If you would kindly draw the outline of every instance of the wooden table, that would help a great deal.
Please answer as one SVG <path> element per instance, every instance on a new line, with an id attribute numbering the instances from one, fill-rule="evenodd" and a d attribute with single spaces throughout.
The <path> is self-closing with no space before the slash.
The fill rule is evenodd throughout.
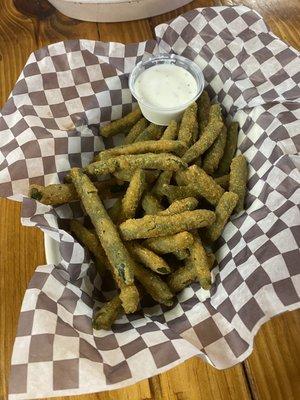
<path id="1" fill-rule="evenodd" d="M 190 360 L 168 372 L 144 381 L 125 389 L 77 397 L 81 400 L 203 400 L 235 400 L 258 399 L 262 400 L 299 399 L 300 391 L 300 343 L 299 339 L 300 317 L 299 310 L 282 315 L 272 320 L 262 327 L 255 340 L 255 349 L 250 357 L 243 363 L 227 370 L 218 371 L 196 358 Z M 152 38 L 155 26 L 193 8 L 206 6 L 242 4 L 254 8 L 263 16 L 273 32 L 296 48 L 300 49 L 300 4 L 298 0 L 196 0 L 175 12 L 152 18 L 133 22 L 102 24 L 88 23 L 69 19 L 56 12 L 46 1 L 30 0 L 15 0 L 15 7 L 11 0 L 1 0 L 0 16 L 0 107 L 4 104 L 12 88 L 30 53 L 40 47 L 62 40 L 80 38 L 108 41 L 135 42 Z M 10 358 L 22 299 L 29 280 L 36 266 L 45 263 L 42 233 L 36 229 L 22 227 L 20 223 L 20 204 L 0 199 L 0 261 L 1 265 L 0 288 L 0 399 L 6 399 Z M 76 399 L 72 396 L 67 399 Z"/>

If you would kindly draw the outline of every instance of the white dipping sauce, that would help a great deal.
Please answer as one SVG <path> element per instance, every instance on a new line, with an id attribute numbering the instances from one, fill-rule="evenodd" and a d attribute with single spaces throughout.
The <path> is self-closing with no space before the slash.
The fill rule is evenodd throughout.
<path id="1" fill-rule="evenodd" d="M 139 104 L 145 117 L 152 122 L 162 125 L 166 125 L 172 119 L 178 119 L 183 111 L 182 106 L 187 105 L 198 94 L 198 87 L 195 79 L 190 72 L 183 68 L 173 64 L 168 63 L 164 64 L 159 64 L 151 67 L 142 72 L 137 78 L 134 85 L 135 91 L 138 98 Z M 174 110 L 166 110 L 172 108 Z"/>

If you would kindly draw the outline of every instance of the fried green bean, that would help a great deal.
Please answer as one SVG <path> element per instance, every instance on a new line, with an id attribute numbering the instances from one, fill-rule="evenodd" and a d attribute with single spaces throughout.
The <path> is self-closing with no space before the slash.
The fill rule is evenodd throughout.
<path id="1" fill-rule="evenodd" d="M 107 212 L 112 221 L 116 224 L 117 224 L 123 219 L 122 210 L 122 199 L 120 198 L 118 198 L 115 202 L 112 207 L 107 210 Z"/>
<path id="2" fill-rule="evenodd" d="M 194 268 L 196 272 L 199 282 L 202 288 L 206 290 L 210 289 L 211 285 L 211 280 L 210 265 L 204 248 L 198 235 L 196 233 L 194 236 L 194 240 L 193 244 L 190 248 L 190 263 Z"/>
<path id="3" fill-rule="evenodd" d="M 127 246 L 132 255 L 136 258 L 139 263 L 159 274 L 167 274 L 171 272 L 171 270 L 169 266 L 164 259 L 149 249 L 137 243 L 130 242 Z"/>
<path id="4" fill-rule="evenodd" d="M 145 212 L 146 216 L 147 215 L 157 214 L 159 212 L 164 210 L 164 209 L 157 198 L 157 197 L 150 193 L 146 193 L 143 198 L 142 203 L 142 207 Z"/>
<path id="5" fill-rule="evenodd" d="M 199 125 L 196 117 L 194 127 L 193 129 L 192 142 L 193 145 L 199 138 Z"/>
<path id="6" fill-rule="evenodd" d="M 173 294 L 170 290 L 167 284 L 156 274 L 152 271 L 143 267 L 136 263 L 134 269 L 134 274 L 136 278 L 151 296 L 156 301 L 167 306 L 172 306 L 173 302 Z"/>
<path id="7" fill-rule="evenodd" d="M 227 190 L 229 186 L 229 174 L 221 176 L 220 177 L 214 178 L 214 181 L 224 189 Z"/>
<path id="8" fill-rule="evenodd" d="M 134 218 L 137 209 L 143 193 L 145 189 L 146 185 L 146 179 L 144 170 L 138 169 L 133 176 L 130 182 L 127 190 L 122 200 L 122 208 L 121 215 L 122 213 L 122 218 L 127 219 Z"/>
<path id="9" fill-rule="evenodd" d="M 197 104 L 194 102 L 185 110 L 183 114 L 182 119 L 178 133 L 178 140 L 183 141 L 187 144 L 188 148 L 192 143 L 193 133 L 197 116 Z"/>
<path id="10" fill-rule="evenodd" d="M 100 132 L 101 136 L 106 137 L 110 137 L 116 135 L 120 133 L 126 133 L 135 125 L 138 120 L 142 117 L 141 111 L 138 106 L 137 108 L 125 116 L 112 122 L 105 126 L 101 128 L 100 127 Z"/>
<path id="11" fill-rule="evenodd" d="M 163 185 L 166 184 L 170 184 L 170 183 L 173 173 L 172 171 L 164 171 L 162 172 L 161 172 L 156 182 L 151 191 L 156 196 L 157 196 L 160 200 L 164 194 L 163 191 Z"/>
<path id="12" fill-rule="evenodd" d="M 140 134 L 146 129 L 148 125 L 148 121 L 144 118 L 140 118 L 136 123 L 130 130 L 124 140 L 124 144 L 128 144 L 133 143 Z"/>
<path id="13" fill-rule="evenodd" d="M 238 194 L 238 201 L 234 211 L 238 213 L 244 209 L 244 201 L 246 192 L 246 188 L 248 175 L 248 167 L 246 158 L 242 155 L 237 155 L 239 156 L 234 157 L 231 163 L 230 168 L 229 191 Z"/>
<path id="14" fill-rule="evenodd" d="M 187 286 L 196 281 L 197 277 L 197 275 L 194 266 L 192 265 L 188 262 L 185 262 L 187 263 L 183 266 L 179 268 L 174 272 L 167 278 L 167 283 L 169 287 L 173 293 L 177 293 L 181 291 Z"/>
<path id="15" fill-rule="evenodd" d="M 139 134 L 135 140 L 135 142 L 139 142 L 153 140 L 158 140 L 162 136 L 163 130 L 163 126 L 156 125 L 152 123 L 144 130 L 144 131 Z"/>
<path id="16" fill-rule="evenodd" d="M 116 295 L 116 296 L 102 306 L 98 311 L 93 319 L 93 320 L 92 324 L 94 329 L 98 330 L 102 329 L 107 330 L 109 330 L 117 318 L 119 314 L 123 312 L 122 304 L 119 295 Z"/>
<path id="17" fill-rule="evenodd" d="M 224 227 L 237 204 L 238 200 L 238 195 L 232 192 L 225 192 L 222 196 L 219 202 L 216 207 L 215 211 L 216 215 L 216 219 L 214 223 L 207 229 L 206 233 L 209 240 L 213 242 L 219 238 L 224 228 Z"/>
<path id="18" fill-rule="evenodd" d="M 224 192 L 224 190 L 215 182 L 213 178 L 206 174 L 204 170 L 197 166 L 193 165 L 186 170 L 181 172 L 176 175 L 176 179 L 178 184 L 184 184 L 188 183 L 189 185 L 193 185 L 197 190 L 198 194 L 206 199 L 210 203 L 215 206 L 216 206 L 221 197 Z"/>
<path id="19" fill-rule="evenodd" d="M 113 174 L 118 181 L 125 181 L 130 182 L 137 168 L 132 168 L 128 169 L 124 169 L 116 171 Z M 145 172 L 146 180 L 147 184 L 150 184 L 157 180 L 158 176 L 160 175 L 160 171 L 152 170 L 144 170 Z"/>
<path id="20" fill-rule="evenodd" d="M 223 122 L 221 113 L 221 109 L 219 105 L 212 105 L 210 109 L 209 121 L 203 132 L 197 142 L 194 143 L 187 151 L 182 158 L 184 162 L 189 163 L 193 162 L 207 150 L 214 142 L 219 135 L 223 127 Z"/>
<path id="21" fill-rule="evenodd" d="M 191 211 L 186 211 L 178 214 L 170 215 L 147 215 L 142 218 L 136 219 L 130 219 L 122 223 L 119 227 L 121 235 L 124 240 L 128 240 L 139 239 L 162 236 L 170 235 L 184 231 L 189 230 L 197 229 L 201 227 L 205 227 L 210 225 L 214 222 L 215 218 L 214 212 L 206 210 L 195 210 Z"/>
<path id="22" fill-rule="evenodd" d="M 161 140 L 174 140 L 177 138 L 178 126 L 177 122 L 175 120 L 171 120 L 168 125 L 163 134 L 161 138 Z"/>
<path id="23" fill-rule="evenodd" d="M 207 125 L 209 120 L 210 102 L 210 101 L 208 93 L 204 90 L 200 96 L 197 103 L 198 103 L 198 116 L 199 132 L 200 136 L 203 133 L 204 129 Z"/>
<path id="24" fill-rule="evenodd" d="M 194 240 L 193 235 L 186 231 L 167 236 L 147 239 L 142 243 L 147 247 L 152 250 L 160 254 L 164 254 L 176 252 L 178 250 L 184 250 L 190 247 Z"/>
<path id="25" fill-rule="evenodd" d="M 77 192 L 73 184 L 71 183 L 65 184 L 51 184 L 47 186 L 43 186 L 35 184 L 30 185 L 29 190 L 29 197 L 39 201 L 41 203 L 47 205 L 51 205 L 55 206 L 64 204 L 79 200 Z M 95 187 L 97 188 L 99 193 L 101 193 L 102 198 L 107 199 L 111 198 L 118 197 L 124 193 L 125 185 L 118 185 L 117 179 L 111 179 L 98 182 L 94 182 Z"/>
<path id="26" fill-rule="evenodd" d="M 176 293 L 181 291 L 187 286 L 197 280 L 197 272 L 195 268 L 190 259 L 188 259 L 184 265 L 168 276 L 167 281 L 168 285 L 172 292 Z M 211 270 L 213 266 L 215 259 L 213 253 L 207 253 L 207 256 L 209 264 L 209 269 Z"/>
<path id="27" fill-rule="evenodd" d="M 107 213 L 98 195 L 97 190 L 88 177 L 78 168 L 73 168 L 70 173 L 72 180 L 85 209 L 91 220 L 95 228 L 98 237 L 111 265 L 116 282 L 122 291 L 120 295 L 125 312 L 134 312 L 137 308 L 139 301 L 139 295 L 137 290 L 134 285 L 134 277 L 133 270 L 134 262 L 123 243 L 116 228 Z M 124 295 L 130 291 L 130 300 Z M 132 286 L 131 289 L 125 287 Z M 126 302 L 122 300 L 126 298 Z"/>
<path id="28" fill-rule="evenodd" d="M 199 193 L 196 187 L 192 185 L 183 186 L 183 185 L 179 186 L 169 185 L 164 184 L 163 186 L 162 184 L 161 194 L 166 196 L 169 202 L 172 203 L 178 200 L 178 201 L 189 197 L 197 197 Z"/>
<path id="29" fill-rule="evenodd" d="M 226 143 L 227 129 L 225 125 L 223 125 L 223 127 L 219 135 L 216 139 L 212 146 L 208 149 L 203 158 L 202 166 L 203 170 L 209 174 L 209 175 L 213 175 L 213 174 L 217 169 L 221 159 L 222 159 L 224 152 L 225 145 Z"/>
<path id="30" fill-rule="evenodd" d="M 173 202 L 171 204 L 168 208 L 160 212 L 158 212 L 158 215 L 171 215 L 180 213 L 186 211 L 191 211 L 197 208 L 198 202 L 197 198 L 192 197 L 188 197 L 180 200 L 176 200 Z"/>
<path id="31" fill-rule="evenodd" d="M 157 141 L 149 140 L 148 141 L 138 142 L 126 145 L 119 146 L 109 149 L 101 151 L 94 159 L 94 162 L 99 161 L 103 161 L 108 159 L 112 157 L 123 155 L 138 154 L 153 153 L 174 153 L 175 155 L 182 156 L 187 149 L 185 143 L 177 140 L 161 140 Z"/>
<path id="32" fill-rule="evenodd" d="M 77 238 L 94 256 L 96 260 L 96 264 L 95 264 L 100 275 L 103 275 L 105 269 L 109 268 L 109 262 L 104 250 L 95 234 L 85 227 L 82 223 L 77 220 L 70 220 L 70 229 L 72 233 L 74 233 Z"/>
<path id="33" fill-rule="evenodd" d="M 227 133 L 226 146 L 225 144 L 224 154 L 221 160 L 220 161 L 219 166 L 217 171 L 217 175 L 220 176 L 224 175 L 229 173 L 230 167 L 230 165 L 236 151 L 237 145 L 238 136 L 238 132 L 239 126 L 237 122 L 232 122 L 229 127 Z"/>
<path id="34" fill-rule="evenodd" d="M 122 155 L 102 161 L 98 161 L 93 163 L 86 166 L 84 170 L 88 175 L 101 175 L 109 173 L 113 173 L 118 170 L 123 169 L 150 169 L 167 170 L 176 171 L 187 166 L 181 159 L 174 155 L 165 153 L 156 154 L 150 153 L 145 154 Z"/>
<path id="35" fill-rule="evenodd" d="M 139 303 L 140 297 L 139 292 L 137 288 L 134 283 L 128 285 L 121 282 L 119 284 L 120 292 L 119 296 L 122 303 L 122 306 L 126 314 L 133 313 L 139 308 Z M 112 275 L 115 277 L 114 273 L 112 271 Z"/>
<path id="36" fill-rule="evenodd" d="M 190 255 L 190 253 L 188 249 L 183 249 L 185 250 L 177 250 L 177 251 L 173 253 L 177 259 L 182 261 L 183 260 L 187 259 Z"/>

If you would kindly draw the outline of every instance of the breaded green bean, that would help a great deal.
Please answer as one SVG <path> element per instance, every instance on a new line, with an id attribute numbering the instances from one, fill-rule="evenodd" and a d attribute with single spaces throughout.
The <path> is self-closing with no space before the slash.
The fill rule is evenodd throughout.
<path id="1" fill-rule="evenodd" d="M 209 263 L 210 272 L 213 269 L 215 261 L 216 261 L 216 257 L 215 257 L 214 253 L 210 252 L 207 251 L 206 253 Z"/>
<path id="2" fill-rule="evenodd" d="M 202 288 L 206 290 L 210 289 L 211 285 L 211 280 L 210 265 L 204 248 L 198 235 L 196 233 L 194 236 L 194 240 L 193 244 L 190 248 L 190 263 L 194 268 L 197 274 L 197 277 Z"/>
<path id="3" fill-rule="evenodd" d="M 47 205 L 52 205 L 54 206 L 80 200 L 79 199 L 77 192 L 73 184 L 69 183 L 70 184 L 52 184 L 47 186 L 43 186 L 34 184 L 29 186 L 29 197 L 37 200 L 41 203 Z M 107 199 L 115 197 L 118 197 L 124 193 L 125 185 L 118 185 L 116 179 L 111 179 L 98 182 L 94 182 L 95 187 L 97 188 L 103 199 Z"/>
<path id="4" fill-rule="evenodd" d="M 192 140 L 192 144 L 194 144 L 199 138 L 199 127 L 197 119 L 196 118 L 193 130 Z"/>
<path id="5" fill-rule="evenodd" d="M 190 257 L 184 265 L 168 276 L 167 281 L 168 285 L 172 292 L 176 293 L 181 291 L 187 286 L 197 280 L 197 272 L 194 266 L 191 262 Z M 215 259 L 213 253 L 207 253 L 210 271 L 212 269 Z"/>
<path id="6" fill-rule="evenodd" d="M 205 154 L 202 161 L 202 169 L 210 175 L 214 175 L 213 174 L 217 169 L 221 159 L 222 159 L 224 152 L 225 145 L 226 143 L 227 129 L 225 125 L 223 125 L 223 127 L 219 135 L 216 139 L 215 141 Z"/>
<path id="7" fill-rule="evenodd" d="M 144 118 L 140 118 L 136 123 L 130 130 L 124 140 L 124 144 L 128 144 L 133 143 L 140 134 L 146 129 L 148 125 L 148 121 Z"/>
<path id="8" fill-rule="evenodd" d="M 190 253 L 188 249 L 185 249 L 181 250 L 177 250 L 177 251 L 173 253 L 178 260 L 183 260 L 187 259 L 190 255 Z"/>
<path id="9" fill-rule="evenodd" d="M 119 146 L 109 149 L 101 151 L 94 159 L 94 162 L 99 161 L 103 161 L 115 156 L 134 154 L 157 153 L 174 153 L 175 155 L 182 156 L 186 152 L 187 148 L 184 142 L 181 142 L 177 140 L 161 140 L 157 141 L 149 140 L 148 141 L 138 142 L 126 145 Z"/>
<path id="10" fill-rule="evenodd" d="M 232 122 L 229 127 L 227 133 L 226 143 L 224 151 L 224 154 L 219 164 L 218 170 L 217 171 L 217 175 L 220 176 L 224 175 L 228 173 L 230 169 L 230 165 L 236 151 L 237 145 L 238 136 L 238 132 L 239 126 L 237 122 Z"/>
<path id="11" fill-rule="evenodd" d="M 121 282 L 119 282 L 120 293 L 119 296 L 122 303 L 122 306 L 126 314 L 133 313 L 138 310 L 140 297 L 139 296 L 139 292 L 137 288 L 134 283 L 130 284 L 125 284 Z M 113 271 L 112 273 L 117 283 L 117 281 Z"/>
<path id="12" fill-rule="evenodd" d="M 193 165 L 186 170 L 181 172 L 176 175 L 176 179 L 179 184 L 186 184 L 193 185 L 197 190 L 198 194 L 205 198 L 208 202 L 215 206 L 216 206 L 224 192 L 224 190 L 215 182 L 213 178 L 206 174 L 204 170 L 197 166 Z"/>
<path id="13" fill-rule="evenodd" d="M 53 184 L 46 186 L 37 185 L 37 184 L 30 185 L 29 190 L 28 196 L 33 199 L 38 200 L 40 203 L 48 205 L 58 205 L 68 203 L 79 199 L 76 191 L 74 185 L 69 183 L 70 184 Z"/>
<path id="14" fill-rule="evenodd" d="M 138 301 L 135 287 L 133 284 L 129 285 L 125 285 L 122 280 L 114 275 L 114 269 L 107 257 L 102 247 L 96 234 L 92 232 L 86 228 L 78 221 L 72 219 L 70 226 L 71 230 L 84 245 L 94 254 L 96 258 L 96 262 L 99 262 L 101 266 L 101 276 L 103 273 L 103 267 L 110 270 L 115 278 L 118 285 L 121 291 L 120 293 L 120 297 L 125 305 L 126 312 L 133 312 L 130 310 L 134 310 L 136 306 L 136 302 Z"/>
<path id="15" fill-rule="evenodd" d="M 194 143 L 187 151 L 182 158 L 184 162 L 189 163 L 193 162 L 201 156 L 214 142 L 219 135 L 223 127 L 223 122 L 221 113 L 221 109 L 219 105 L 213 105 L 210 109 L 209 121 L 203 132 L 197 142 Z"/>
<path id="16" fill-rule="evenodd" d="M 223 189 L 228 190 L 229 186 L 229 173 L 228 175 L 224 175 L 216 178 L 214 178 L 215 182 L 223 188 Z"/>
<path id="17" fill-rule="evenodd" d="M 95 256 L 97 269 L 100 275 L 103 275 L 105 269 L 109 268 L 109 262 L 104 250 L 95 234 L 85 227 L 82 223 L 77 220 L 70 220 L 70 229 L 72 233 L 74 233 L 78 240 Z"/>
<path id="18" fill-rule="evenodd" d="M 221 198 L 215 209 L 216 217 L 215 221 L 206 231 L 208 239 L 213 242 L 219 238 L 224 228 L 224 227 L 237 204 L 238 200 L 238 195 L 232 192 L 225 192 Z"/>
<path id="19" fill-rule="evenodd" d="M 70 173 L 69 172 L 64 176 L 63 181 L 65 183 L 72 183 L 72 180 L 70 176 Z"/>
<path id="20" fill-rule="evenodd" d="M 200 96 L 197 102 L 198 104 L 198 116 L 199 132 L 200 136 L 203 133 L 204 129 L 207 125 L 209 120 L 210 102 L 210 101 L 208 93 L 204 90 Z"/>
<path id="21" fill-rule="evenodd" d="M 142 218 L 136 219 L 130 219 L 122 223 L 119 227 L 121 235 L 124 240 L 128 240 L 139 239 L 162 236 L 170 235 L 184 231 L 209 226 L 214 222 L 215 218 L 214 212 L 206 210 L 194 210 L 192 211 L 187 211 L 177 214 L 164 216 L 160 215 L 147 215 Z"/>
<path id="22" fill-rule="evenodd" d="M 116 120 L 101 128 L 100 129 L 100 135 L 107 138 L 116 135 L 120 133 L 127 133 L 136 123 L 142 116 L 141 110 L 140 110 L 138 106 L 137 108 L 125 116 L 121 118 Z"/>
<path id="23" fill-rule="evenodd" d="M 242 155 L 237 155 L 239 156 L 234 157 L 231 163 L 230 168 L 229 191 L 238 194 L 238 200 L 237 204 L 235 208 L 235 212 L 238 213 L 244 209 L 244 201 L 246 192 L 246 188 L 248 176 L 248 166 L 246 158 Z"/>
<path id="24" fill-rule="evenodd" d="M 159 276 L 152 271 L 148 269 L 144 268 L 140 265 L 136 263 L 134 270 L 134 274 L 136 278 L 151 296 L 156 301 L 167 306 L 172 306 L 173 302 L 173 295 L 168 286 Z"/>
<path id="25" fill-rule="evenodd" d="M 195 126 L 195 122 L 197 118 L 197 104 L 194 102 L 184 111 L 178 134 L 178 140 L 183 141 L 187 144 L 188 147 L 192 144 L 193 132 Z"/>
<path id="26" fill-rule="evenodd" d="M 103 329 L 105 330 L 109 330 L 117 318 L 119 314 L 120 314 L 125 310 L 123 310 L 121 301 L 119 295 L 116 295 L 116 296 L 102 306 L 93 319 L 93 320 L 92 324 L 94 329 L 98 330 Z"/>
<path id="27" fill-rule="evenodd" d="M 184 250 L 190 247 L 193 243 L 194 239 L 192 234 L 186 231 L 167 236 L 147 239 L 142 243 L 147 247 L 152 250 L 158 253 L 163 254 L 172 253 L 178 250 Z"/>
<path id="28" fill-rule="evenodd" d="M 187 286 L 196 281 L 197 277 L 197 275 L 194 266 L 189 263 L 189 260 L 185 265 L 179 268 L 174 272 L 167 278 L 167 283 L 169 287 L 173 293 L 177 293 L 181 291 Z"/>
<path id="29" fill-rule="evenodd" d="M 98 161 L 93 163 L 86 166 L 84 170 L 88 175 L 101 175 L 109 173 L 113 173 L 118 170 L 123 169 L 150 169 L 167 170 L 178 171 L 178 170 L 186 167 L 187 165 L 181 161 L 181 159 L 174 155 L 165 153 L 156 154 L 150 153 L 145 154 L 122 155 L 102 161 Z"/>
<path id="30" fill-rule="evenodd" d="M 146 185 L 146 179 L 144 170 L 138 169 L 133 176 L 131 181 L 125 194 L 122 200 L 122 208 L 121 215 L 122 213 L 122 218 L 127 219 L 134 218 L 137 209 L 143 193 L 145 189 Z"/>
<path id="31" fill-rule="evenodd" d="M 192 185 L 183 186 L 183 185 L 179 186 L 169 185 L 163 184 L 165 185 L 162 185 L 161 193 L 166 196 L 169 202 L 172 203 L 177 200 L 181 200 L 190 197 L 194 197 L 198 196 L 198 191 L 196 187 Z"/>
<path id="32" fill-rule="evenodd" d="M 118 181 L 125 181 L 130 182 L 137 168 L 133 168 L 129 169 L 124 169 L 116 171 L 113 174 Z M 155 182 L 160 174 L 160 171 L 152 170 L 143 170 L 145 171 L 147 185 L 152 183 Z"/>
<path id="33" fill-rule="evenodd" d="M 162 135 L 163 130 L 163 126 L 156 125 L 152 123 L 144 130 L 144 131 L 139 134 L 135 140 L 135 142 L 139 142 L 153 140 L 159 140 Z"/>
<path id="34" fill-rule="evenodd" d="M 163 134 L 161 138 L 161 140 L 174 140 L 177 138 L 178 130 L 178 125 L 176 121 L 175 120 L 171 120 L 168 125 Z"/>
<path id="35" fill-rule="evenodd" d="M 113 269 L 113 274 L 120 289 L 123 290 L 123 286 L 132 285 L 132 293 L 131 301 L 125 304 L 121 298 L 125 312 L 134 312 L 137 308 L 139 301 L 139 295 L 137 290 L 133 284 L 134 280 L 133 270 L 134 262 L 123 243 L 116 228 L 107 213 L 97 193 L 97 190 L 88 177 L 78 168 L 73 168 L 70 173 L 74 185 L 83 204 L 85 211 L 89 216 L 95 228 L 97 235 Z"/>
<path id="36" fill-rule="evenodd" d="M 157 198 L 153 194 L 149 193 L 146 193 L 143 198 L 142 203 L 142 207 L 145 212 L 146 215 L 149 215 L 156 214 L 161 211 L 165 210 L 164 209 Z"/>
<path id="37" fill-rule="evenodd" d="M 161 172 L 156 182 L 151 191 L 156 196 L 160 199 L 164 195 L 163 190 L 163 185 L 166 184 L 170 184 L 170 183 L 173 173 L 172 171 L 165 171 Z"/>
<path id="38" fill-rule="evenodd" d="M 169 266 L 164 259 L 149 249 L 135 242 L 130 242 L 127 246 L 130 252 L 136 259 L 141 264 L 159 274 L 167 274 L 171 272 L 171 270 Z"/>
<path id="39" fill-rule="evenodd" d="M 173 202 L 171 204 L 168 208 L 158 213 L 158 215 L 171 215 L 180 213 L 186 211 L 191 211 L 197 208 L 198 202 L 197 198 L 192 197 L 188 197 L 180 200 L 176 200 Z"/>
<path id="40" fill-rule="evenodd" d="M 123 219 L 122 210 L 122 199 L 120 198 L 118 198 L 115 202 L 112 207 L 107 210 L 107 212 L 112 221 L 116 224 L 117 224 Z"/>
<path id="41" fill-rule="evenodd" d="M 129 254 L 126 248 L 120 239 L 117 229 L 109 218 L 102 218 L 98 216 L 101 220 L 97 222 L 99 234 L 97 231 L 97 227 L 95 226 L 101 243 L 109 259 L 115 270 L 115 273 L 123 280 L 125 284 L 133 283 L 133 265 L 134 263 Z M 93 224 L 95 219 L 91 217 Z"/>

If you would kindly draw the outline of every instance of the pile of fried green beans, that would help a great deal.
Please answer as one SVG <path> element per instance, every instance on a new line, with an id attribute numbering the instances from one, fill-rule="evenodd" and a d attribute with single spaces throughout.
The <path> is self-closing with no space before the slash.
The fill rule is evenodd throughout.
<path id="1" fill-rule="evenodd" d="M 43 204 L 57 206 L 79 200 L 91 223 L 90 227 L 76 220 L 70 221 L 70 230 L 89 251 L 99 274 L 114 283 L 117 293 L 94 314 L 93 329 L 109 329 L 120 314 L 139 312 L 142 297 L 147 293 L 157 302 L 167 307 L 173 306 L 175 294 L 197 280 L 203 289 L 208 290 L 212 287 L 211 270 L 215 264 L 215 258 L 210 247 L 220 236 L 232 213 L 238 213 L 243 210 L 248 176 L 248 164 L 243 154 L 236 155 L 239 127 L 235 120 L 226 125 L 220 104 L 212 104 L 205 90 L 198 100 L 186 109 L 180 122 L 173 121 L 165 128 L 148 122 L 137 108 L 126 116 L 101 128 L 100 133 L 103 137 L 108 138 L 121 133 L 125 135 L 124 144 L 99 152 L 92 162 L 83 168 L 72 168 L 69 173 L 67 183 L 44 186 L 34 184 L 29 187 L 29 196 Z M 117 199 L 112 207 L 107 209 L 102 201 L 108 199 Z"/>

